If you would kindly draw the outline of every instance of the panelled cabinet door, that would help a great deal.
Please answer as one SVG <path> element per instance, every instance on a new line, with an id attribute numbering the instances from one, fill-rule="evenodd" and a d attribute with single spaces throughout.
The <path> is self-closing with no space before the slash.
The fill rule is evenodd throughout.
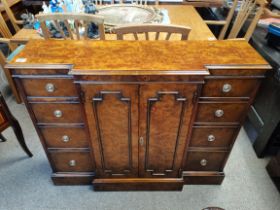
<path id="1" fill-rule="evenodd" d="M 88 84 L 81 86 L 84 93 L 85 101 L 85 107 L 91 139 L 92 146 L 97 168 L 96 172 L 98 177 L 116 177 L 120 178 L 125 177 L 138 177 L 138 85 L 92 85 Z"/>
<path id="2" fill-rule="evenodd" d="M 193 100 L 197 91 L 197 86 L 193 84 L 150 84 L 140 86 L 140 117 L 139 158 L 139 172 L 141 177 L 178 177 L 185 147 L 190 123 L 194 107 Z"/>

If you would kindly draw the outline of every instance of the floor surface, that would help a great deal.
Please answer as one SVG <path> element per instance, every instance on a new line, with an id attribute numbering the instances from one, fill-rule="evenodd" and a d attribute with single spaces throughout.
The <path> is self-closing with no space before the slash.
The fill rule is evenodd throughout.
<path id="1" fill-rule="evenodd" d="M 227 210 L 280 210 L 280 198 L 279 194 L 268 175 L 265 169 L 268 159 L 258 159 L 253 150 L 248 138 L 242 129 L 240 133 L 229 159 L 225 170 L 226 176 L 222 185 L 211 186 L 209 185 L 186 185 L 182 192 L 93 192 L 91 186 L 54 186 L 50 179 L 51 170 L 36 133 L 24 105 L 18 105 L 10 97 L 8 104 L 14 115 L 20 121 L 28 146 L 35 156 L 32 158 L 28 158 L 17 142 L 11 128 L 2 133 L 7 137 L 8 141 L 4 143 L 0 143 L 0 210 L 42 210 L 46 209 L 63 210 L 99 209 L 104 210 L 110 209 L 117 210 L 136 210 L 140 209 L 155 210 L 200 210 L 203 208 L 211 206 L 218 206 Z"/>

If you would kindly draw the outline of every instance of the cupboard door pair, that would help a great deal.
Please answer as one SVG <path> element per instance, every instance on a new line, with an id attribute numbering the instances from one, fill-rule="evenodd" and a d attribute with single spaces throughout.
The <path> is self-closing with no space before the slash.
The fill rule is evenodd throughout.
<path id="1" fill-rule="evenodd" d="M 178 177 L 184 151 L 193 109 L 193 97 L 197 90 L 197 86 L 193 84 L 158 84 L 136 85 L 89 85 L 84 84 L 82 88 L 85 94 L 85 107 L 91 138 L 92 146 L 97 168 L 97 176 L 102 177 Z"/>

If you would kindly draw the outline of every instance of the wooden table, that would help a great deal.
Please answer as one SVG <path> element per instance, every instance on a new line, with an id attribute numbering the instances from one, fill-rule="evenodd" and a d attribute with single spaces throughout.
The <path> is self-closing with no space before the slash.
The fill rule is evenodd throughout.
<path id="1" fill-rule="evenodd" d="M 188 26 L 192 28 L 192 30 L 189 35 L 189 39 L 192 40 L 211 40 L 216 39 L 215 37 L 193 6 L 185 5 L 161 5 L 158 7 L 167 9 L 168 11 L 171 24 L 175 24 L 179 25 Z M 19 44 L 23 44 L 25 43 L 30 39 L 43 39 L 43 37 L 39 36 L 37 32 L 35 30 L 31 29 L 23 29 L 11 38 L 11 42 Z M 112 40 L 116 40 L 116 36 L 112 34 L 107 34 L 106 39 Z"/>

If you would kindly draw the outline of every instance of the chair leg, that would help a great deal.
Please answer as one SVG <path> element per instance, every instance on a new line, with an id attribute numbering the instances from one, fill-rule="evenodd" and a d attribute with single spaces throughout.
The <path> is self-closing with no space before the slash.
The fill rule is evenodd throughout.
<path id="1" fill-rule="evenodd" d="M 3 142 L 7 141 L 7 140 L 0 132 L 0 140 Z"/>
<path id="2" fill-rule="evenodd" d="M 25 142 L 21 127 L 20 126 L 17 120 L 13 120 L 12 125 L 12 127 L 19 143 L 22 148 L 29 157 L 32 157 L 33 155 L 28 148 Z"/>

